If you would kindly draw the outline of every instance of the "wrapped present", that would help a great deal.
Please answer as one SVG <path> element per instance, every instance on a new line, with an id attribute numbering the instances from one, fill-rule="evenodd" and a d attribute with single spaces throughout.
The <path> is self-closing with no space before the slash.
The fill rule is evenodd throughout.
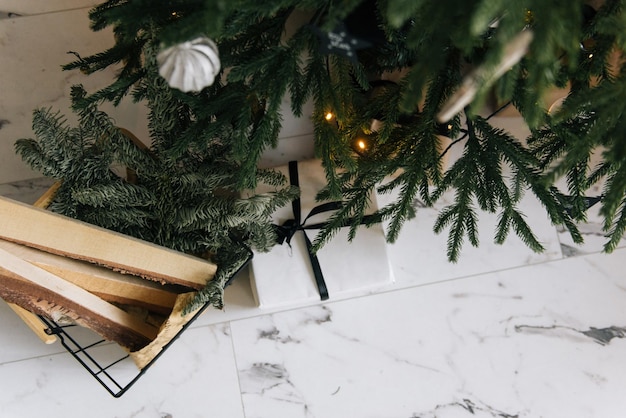
<path id="1" fill-rule="evenodd" d="M 382 226 L 378 225 L 359 229 L 354 240 L 348 241 L 349 227 L 343 228 L 314 255 L 311 251 L 311 243 L 328 217 L 339 207 L 340 202 L 315 202 L 316 193 L 326 185 L 325 172 L 319 160 L 302 161 L 277 168 L 288 177 L 292 184 L 300 187 L 301 197 L 290 206 L 281 208 L 273 214 L 273 221 L 277 225 L 279 244 L 266 253 L 255 253 L 251 263 L 251 284 L 256 301 L 260 307 L 290 306 L 322 300 L 358 295 L 388 285 L 394 281 L 387 254 L 387 247 Z M 376 210 L 375 196 L 372 196 L 371 212 Z M 256 192 L 267 191 L 258 188 Z"/>

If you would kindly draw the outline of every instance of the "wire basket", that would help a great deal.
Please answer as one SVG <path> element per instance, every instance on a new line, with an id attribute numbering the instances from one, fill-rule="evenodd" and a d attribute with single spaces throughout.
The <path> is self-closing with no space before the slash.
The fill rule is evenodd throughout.
<path id="1" fill-rule="evenodd" d="M 117 344 L 103 339 L 99 335 L 88 329 L 77 325 L 61 325 L 50 319 L 42 316 L 38 316 L 46 326 L 46 333 L 57 336 L 60 340 L 61 344 L 113 397 L 118 398 L 128 391 L 146 372 L 151 366 L 204 311 L 211 303 L 205 303 L 182 328 L 145 367 L 139 370 L 127 352 Z M 244 263 L 230 278 L 225 285 L 228 286 L 232 281 L 247 265 L 251 259 L 253 254 L 247 247 L 248 256 Z"/>

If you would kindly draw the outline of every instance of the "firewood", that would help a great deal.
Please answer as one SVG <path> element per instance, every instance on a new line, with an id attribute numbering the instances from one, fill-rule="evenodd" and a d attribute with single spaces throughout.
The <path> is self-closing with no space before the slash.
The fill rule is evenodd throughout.
<path id="1" fill-rule="evenodd" d="M 17 305 L 7 302 L 8 306 L 16 313 L 19 318 L 23 320 L 26 325 L 32 330 L 37 337 L 41 339 L 44 343 L 49 344 L 55 343 L 57 339 L 55 335 L 46 333 L 47 326 L 34 314 Z M 56 182 L 32 205 L 41 208 L 46 208 L 52 200 L 60 186 L 61 182 Z"/>
<path id="2" fill-rule="evenodd" d="M 36 315 L 16 304 L 7 302 L 7 304 L 15 313 L 33 332 L 40 340 L 46 344 L 52 344 L 57 341 L 56 335 L 46 333 L 47 328 L 37 315 Z"/>
<path id="3" fill-rule="evenodd" d="M 194 297 L 196 293 L 192 292 L 179 295 L 177 298 L 176 303 L 169 317 L 162 325 L 156 338 L 148 345 L 137 351 L 129 353 L 131 357 L 139 369 L 142 369 L 150 363 L 162 350 L 182 329 L 194 316 L 200 308 L 183 316 L 182 312 L 184 309 Z"/>
<path id="4" fill-rule="evenodd" d="M 52 253 L 105 266 L 118 271 L 165 283 L 178 284 L 200 290 L 215 275 L 216 265 L 205 260 L 178 252 L 85 223 L 11 200 L 6 198 L 0 198 L 0 238 Z"/>
<path id="5" fill-rule="evenodd" d="M 7 301 L 18 305 L 30 311 L 50 318 L 55 321 L 59 321 L 68 318 L 83 326 L 88 327 L 108 340 L 114 341 L 131 351 L 139 350 L 155 338 L 158 330 L 95 295 L 4 250 L 0 249 L 0 296 Z"/>
<path id="6" fill-rule="evenodd" d="M 115 272 L 109 269 L 84 262 L 48 253 L 8 241 L 0 239 L 0 248 L 37 266 L 85 289 L 109 302 L 142 307 L 150 311 L 166 314 L 172 311 L 177 295 L 165 287 L 155 282 Z"/>

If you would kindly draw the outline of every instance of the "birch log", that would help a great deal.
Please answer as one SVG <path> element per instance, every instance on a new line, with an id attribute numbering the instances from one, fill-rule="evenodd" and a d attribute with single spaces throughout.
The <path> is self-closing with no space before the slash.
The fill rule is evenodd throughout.
<path id="1" fill-rule="evenodd" d="M 0 248 L 72 283 L 100 297 L 109 302 L 114 302 L 141 307 L 154 312 L 169 315 L 176 301 L 176 294 L 167 287 L 155 282 L 132 276 L 126 275 L 98 266 L 85 262 L 44 252 L 40 250 L 0 239 Z"/>
<path id="2" fill-rule="evenodd" d="M 32 312 L 49 317 L 55 321 L 59 321 L 64 318 L 69 318 L 81 325 L 92 329 L 106 339 L 115 342 L 131 351 L 136 351 L 147 345 L 156 337 L 158 330 L 93 294 L 4 250 L 0 249 L 0 296 L 7 301 L 18 305 Z"/>

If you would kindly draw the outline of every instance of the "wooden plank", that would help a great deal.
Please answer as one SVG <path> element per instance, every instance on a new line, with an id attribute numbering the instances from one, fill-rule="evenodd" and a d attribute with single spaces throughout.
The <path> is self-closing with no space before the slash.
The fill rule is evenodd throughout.
<path id="1" fill-rule="evenodd" d="M 46 209 L 50 204 L 54 198 L 61 185 L 61 181 L 57 181 L 40 196 L 34 204 L 33 202 L 33 207 L 37 208 Z"/>
<path id="2" fill-rule="evenodd" d="M 213 263 L 130 237 L 11 200 L 0 196 L 0 238 L 52 253 L 105 266 L 122 272 L 165 283 L 178 284 L 200 290 L 215 275 L 216 267 Z"/>
<path id="3" fill-rule="evenodd" d="M 85 290 L 27 262 L 5 251 L 0 249 L 0 295 L 3 299 L 16 304 L 28 310 L 48 317 L 57 322 L 65 318 L 69 318 L 79 324 L 93 330 L 104 338 L 115 342 L 131 351 L 135 351 L 145 346 L 157 336 L 157 329 L 151 326 Z"/>
<path id="4" fill-rule="evenodd" d="M 0 239 L 0 248 L 41 268 L 85 289 L 109 302 L 116 302 L 122 304 L 138 306 L 148 310 L 168 315 L 171 311 L 176 301 L 176 294 L 169 291 L 163 286 L 155 282 L 115 272 L 111 270 L 85 262 L 44 252 L 40 250 Z"/>
<path id="5" fill-rule="evenodd" d="M 7 303 L 12 310 L 16 313 L 35 334 L 39 338 L 46 344 L 51 344 L 57 341 L 57 337 L 46 333 L 47 326 L 40 320 L 38 316 L 15 304 L 11 303 Z M 32 205 L 39 208 L 46 208 L 51 202 L 59 188 L 61 183 L 57 181 Z"/>
<path id="6" fill-rule="evenodd" d="M 129 353 L 131 357 L 139 369 L 143 369 L 147 365 L 162 351 L 163 347 L 169 343 L 193 317 L 200 308 L 185 315 L 181 314 L 185 308 L 197 294 L 194 292 L 179 295 L 171 314 L 161 327 L 157 336 L 152 342 L 140 350 Z"/>
<path id="7" fill-rule="evenodd" d="M 57 339 L 55 335 L 47 334 L 45 331 L 47 328 L 44 323 L 40 320 L 38 316 L 25 309 L 20 306 L 13 303 L 7 303 L 9 306 L 16 314 L 33 332 L 36 336 L 42 340 L 46 344 L 50 344 L 55 343 Z"/>

